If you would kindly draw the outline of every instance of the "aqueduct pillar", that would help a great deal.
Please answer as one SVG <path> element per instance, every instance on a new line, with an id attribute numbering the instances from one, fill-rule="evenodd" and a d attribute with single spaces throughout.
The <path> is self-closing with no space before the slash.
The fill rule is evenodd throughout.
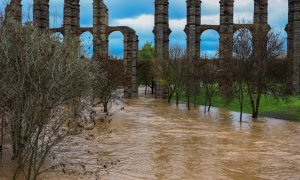
<path id="1" fill-rule="evenodd" d="M 65 39 L 67 39 L 71 37 L 79 37 L 80 21 L 80 9 L 79 0 L 65 0 L 64 3 L 64 18 L 63 29 L 63 33 L 65 37 Z"/>
<path id="2" fill-rule="evenodd" d="M 289 5 L 288 24 L 286 30 L 287 30 L 288 38 L 288 57 L 289 71 L 289 75 L 287 84 L 288 92 L 291 93 L 300 93 L 300 1 L 298 0 L 290 0 L 288 1 Z"/>
<path id="3" fill-rule="evenodd" d="M 34 0 L 33 9 L 33 19 L 34 25 L 43 31 L 47 29 L 49 29 L 49 0 Z"/>
<path id="4" fill-rule="evenodd" d="M 161 61 L 168 60 L 169 58 L 169 36 L 171 32 L 170 28 L 169 27 L 169 13 L 168 8 L 169 10 L 169 4 L 168 0 L 155 0 L 155 25 L 153 31 L 155 38 L 155 52 L 157 61 Z M 156 97 L 160 98 L 165 96 L 165 92 L 162 88 L 161 84 L 157 79 L 156 81 L 156 89 L 155 93 Z"/>
<path id="5" fill-rule="evenodd" d="M 125 69 L 125 75 L 132 79 L 128 80 L 131 81 L 131 85 L 124 91 L 128 93 L 128 96 L 137 97 L 138 95 L 138 91 L 137 72 L 137 67 L 138 47 L 138 38 L 134 30 L 132 29 L 131 28 L 128 32 L 127 30 L 124 36 L 124 50 L 125 50 L 124 54 L 124 58 L 125 62 L 124 61 Z"/>
<path id="6" fill-rule="evenodd" d="M 184 30 L 187 36 L 187 48 L 189 59 L 190 60 L 197 60 L 200 56 L 200 34 L 198 33 L 198 29 L 201 23 L 201 3 L 203 3 L 199 0 L 188 0 L 186 1 L 187 5 L 187 24 Z"/>
<path id="7" fill-rule="evenodd" d="M 94 59 L 107 59 L 108 57 L 108 38 L 107 34 L 108 30 L 108 10 L 106 6 L 103 1 L 104 0 L 94 0 L 93 5 L 93 41 L 94 55 Z"/>
<path id="8" fill-rule="evenodd" d="M 8 4 L 5 8 L 5 13 L 6 17 L 8 15 L 12 17 L 17 21 L 21 23 L 22 21 L 22 0 L 11 0 L 10 4 Z"/>
<path id="9" fill-rule="evenodd" d="M 254 0 L 254 22 L 252 23 L 257 24 L 264 24 L 262 25 L 268 24 L 268 0 Z"/>
<path id="10" fill-rule="evenodd" d="M 221 90 L 225 93 L 231 93 L 232 88 L 231 85 L 231 78 L 227 73 L 230 67 L 228 65 L 229 63 L 232 59 L 233 37 L 234 31 L 233 17 L 234 7 L 234 0 L 220 0 L 220 23 L 219 32 L 220 36 L 219 53 L 219 57 L 221 65 L 221 76 L 222 74 Z"/>
<path id="11" fill-rule="evenodd" d="M 169 36 L 171 32 L 170 28 L 169 27 L 169 12 L 168 10 L 169 4 L 168 0 L 155 0 L 155 24 L 153 32 L 155 36 L 155 44 L 156 58 L 159 60 L 167 60 L 169 57 Z"/>
<path id="12" fill-rule="evenodd" d="M 254 25 L 252 34 L 253 36 L 253 47 L 254 57 L 257 59 L 265 58 L 266 57 L 262 57 L 267 55 L 268 54 L 264 52 L 267 52 L 267 42 L 266 40 L 268 36 L 268 34 L 271 28 L 270 27 L 268 23 L 268 0 L 254 0 L 254 18 L 253 16 L 254 21 Z M 264 51 L 260 50 L 263 49 L 264 49 Z"/>

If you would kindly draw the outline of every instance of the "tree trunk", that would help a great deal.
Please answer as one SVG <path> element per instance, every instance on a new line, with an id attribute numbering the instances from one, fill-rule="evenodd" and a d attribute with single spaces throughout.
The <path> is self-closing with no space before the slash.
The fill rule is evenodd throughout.
<path id="1" fill-rule="evenodd" d="M 187 97 L 187 104 L 188 110 L 192 109 L 190 107 L 190 97 Z"/>
<path id="2" fill-rule="evenodd" d="M 168 101 L 169 104 L 171 102 L 172 94 L 169 94 Z"/>
<path id="3" fill-rule="evenodd" d="M 107 115 L 108 111 L 108 103 L 106 102 L 103 104 L 104 108 L 104 113 L 106 113 Z"/>
<path id="4" fill-rule="evenodd" d="M 155 84 L 154 80 L 153 82 L 152 80 L 152 87 L 151 91 L 152 95 L 154 94 Z"/>
<path id="5" fill-rule="evenodd" d="M 1 124 L 1 141 L 0 144 L 1 142 L 0 147 L 0 154 L 2 151 L 4 136 L 4 117 L 0 118 L 2 119 Z"/>
<path id="6" fill-rule="evenodd" d="M 179 95 L 176 95 L 176 106 L 180 105 L 179 104 Z"/>
<path id="7" fill-rule="evenodd" d="M 212 102 L 211 104 L 212 98 L 211 96 L 209 99 L 209 101 L 208 112 L 210 112 L 211 106 Z"/>
<path id="8" fill-rule="evenodd" d="M 21 169 L 19 165 L 16 171 L 15 171 L 12 179 L 15 180 L 17 180 L 20 172 L 21 170 L 19 169 Z"/>
<path id="9" fill-rule="evenodd" d="M 259 112 L 259 108 L 260 104 L 261 94 L 258 94 L 257 97 L 256 101 L 256 105 L 255 114 L 254 113 L 255 117 L 253 118 L 258 118 Z"/>
<path id="10" fill-rule="evenodd" d="M 21 128 L 21 122 L 18 121 L 21 121 L 19 117 L 18 116 L 17 114 L 16 116 L 17 118 L 13 120 L 12 119 L 11 128 L 11 135 L 13 147 L 13 152 L 14 154 L 13 159 L 17 158 L 20 153 L 22 145 L 21 139 L 22 141 Z"/>
<path id="11" fill-rule="evenodd" d="M 205 98 L 204 111 L 204 113 L 206 113 L 207 107 L 207 95 Z"/>
<path id="12" fill-rule="evenodd" d="M 250 92 L 248 92 L 249 94 L 251 104 L 252 112 L 252 118 L 257 118 L 257 115 L 255 111 L 256 107 L 255 109 L 255 104 L 252 96 Z"/>
<path id="13" fill-rule="evenodd" d="M 242 117 L 243 119 L 242 115 L 243 117 L 243 105 L 240 105 L 240 122 L 242 122 Z"/>
<path id="14" fill-rule="evenodd" d="M 258 112 L 254 111 L 253 110 L 252 117 L 252 118 L 257 119 L 258 117 Z"/>
<path id="15" fill-rule="evenodd" d="M 256 100 L 255 104 L 253 101 L 254 106 L 253 107 L 252 113 L 253 111 L 252 115 L 252 118 L 257 119 L 258 117 L 259 112 L 260 100 L 261 94 L 258 94 Z"/>
<path id="16" fill-rule="evenodd" d="M 243 94 L 242 85 L 239 85 L 239 95 L 240 109 L 240 122 L 242 122 L 243 114 L 243 103 L 244 99 Z"/>

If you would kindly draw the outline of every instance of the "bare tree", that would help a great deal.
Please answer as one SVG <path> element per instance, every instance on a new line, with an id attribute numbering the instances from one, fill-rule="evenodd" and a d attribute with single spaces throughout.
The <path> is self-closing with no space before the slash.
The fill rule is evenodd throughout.
<path id="1" fill-rule="evenodd" d="M 258 27 L 255 33 L 256 37 L 254 41 L 254 55 L 252 60 L 249 66 L 249 71 L 251 75 L 251 79 L 247 80 L 248 92 L 251 104 L 252 110 L 252 118 L 258 118 L 261 96 L 265 94 L 271 93 L 277 91 L 277 93 L 284 93 L 285 89 L 284 85 L 280 85 L 273 76 L 271 67 L 273 63 L 275 63 L 285 53 L 284 46 L 284 39 L 280 38 L 280 34 L 272 31 L 270 32 L 266 29 L 262 27 Z M 278 85 L 283 87 L 279 88 L 278 89 Z"/>
<path id="2" fill-rule="evenodd" d="M 190 111 L 190 107 L 191 99 L 195 94 L 196 90 L 195 89 L 195 70 L 193 62 L 190 62 L 187 57 L 186 50 L 178 45 L 174 45 L 170 50 L 169 60 L 162 61 L 157 63 L 159 71 L 156 76 L 161 80 L 161 84 L 163 84 L 164 88 L 168 90 L 168 102 L 170 103 L 173 96 L 176 95 L 176 103 L 178 106 L 180 96 L 185 93 L 187 100 L 187 106 Z"/>
<path id="3" fill-rule="evenodd" d="M 170 62 L 172 70 L 171 71 L 171 78 L 173 86 L 172 85 L 173 94 L 175 94 L 176 100 L 176 105 L 178 105 L 180 96 L 183 94 L 184 90 L 184 72 L 185 74 L 186 53 L 185 49 L 179 46 L 180 45 L 176 45 L 170 49 Z M 170 98 L 169 96 L 169 100 L 170 102 Z"/>
<path id="4" fill-rule="evenodd" d="M 248 30 L 241 29 L 235 37 L 234 44 L 234 55 L 236 60 L 239 60 L 235 64 L 236 68 L 235 75 L 235 82 L 238 88 L 238 94 L 240 105 L 240 111 L 244 110 L 243 109 L 243 103 L 245 91 L 245 86 L 249 97 L 252 110 L 252 118 L 257 118 L 258 117 L 261 98 L 263 94 L 282 95 L 285 91 L 285 84 L 280 77 L 285 77 L 285 72 L 281 71 L 287 69 L 283 66 L 279 71 L 274 69 L 275 65 L 279 62 L 281 57 L 285 54 L 284 45 L 284 41 L 281 37 L 280 33 L 276 33 L 272 31 L 269 32 L 269 28 L 258 25 L 254 28 L 253 38 L 251 34 Z M 281 76 L 277 75 L 281 73 Z"/>
<path id="5" fill-rule="evenodd" d="M 123 88 L 128 88 L 130 85 L 131 80 L 128 74 L 126 74 L 123 61 L 115 59 L 116 58 L 111 57 L 110 59 L 106 60 L 94 60 L 92 63 L 93 81 L 92 85 L 93 93 L 93 97 L 94 105 L 100 104 L 103 105 L 104 112 L 109 115 L 109 111 L 108 104 L 111 102 L 115 100 L 122 100 L 121 93 L 117 90 Z"/>
<path id="6" fill-rule="evenodd" d="M 80 47 L 78 42 L 70 39 L 67 43 L 62 43 L 46 32 L 41 33 L 38 29 L 29 24 L 23 26 L 8 17 L 0 23 L 0 91 L 3 98 L 0 99 L 1 110 L 8 114 L 14 155 L 18 165 L 13 180 L 22 175 L 26 179 L 37 179 L 37 176 L 48 169 L 44 166 L 44 162 L 51 153 L 51 149 L 69 135 L 76 131 L 76 120 L 74 119 L 74 109 L 78 109 L 82 104 L 80 100 L 86 97 L 89 89 L 90 76 L 89 69 L 89 63 L 80 59 Z M 67 129 L 67 124 L 72 125 Z"/>
<path id="7" fill-rule="evenodd" d="M 195 78 L 196 70 L 194 64 L 194 62 L 190 61 L 186 55 L 183 59 L 182 65 L 183 69 L 183 76 L 182 74 L 183 81 L 182 79 L 184 89 L 187 102 L 187 107 L 189 111 L 191 108 L 191 100 L 194 95 L 195 97 L 195 95 L 197 91 L 197 87 L 195 83 L 198 82 Z"/>
<path id="8" fill-rule="evenodd" d="M 238 30 L 234 37 L 233 48 L 233 53 L 234 61 L 231 61 L 232 73 L 232 78 L 234 83 L 233 88 L 233 96 L 238 98 L 240 109 L 240 122 L 242 121 L 244 102 L 245 96 L 247 96 L 247 83 L 246 85 L 247 80 L 251 78 L 251 74 L 247 72 L 249 71 L 248 67 L 251 63 L 252 58 L 253 54 L 253 39 L 252 35 L 250 31 L 246 29 L 242 29 Z"/>
<path id="9" fill-rule="evenodd" d="M 208 111 L 209 113 L 212 104 L 212 100 L 213 96 L 217 93 L 219 87 L 218 80 L 218 65 L 216 60 L 214 59 L 208 59 L 208 57 L 206 53 L 205 52 L 201 59 L 200 63 L 200 67 L 199 71 L 201 83 L 202 84 L 205 101 L 204 106 L 205 104 L 204 111 L 204 112 Z M 208 110 L 207 108 L 208 105 Z"/>
<path id="10" fill-rule="evenodd" d="M 182 78 L 179 73 L 182 63 L 183 59 L 185 55 L 185 50 L 181 47 L 177 45 L 176 45 L 170 48 L 169 60 L 158 61 L 154 62 L 157 64 L 153 67 L 155 68 L 154 71 L 158 69 L 160 70 L 154 75 L 159 79 L 160 79 L 160 82 L 164 89 L 167 90 L 168 94 L 168 103 L 170 103 L 174 95 L 176 90 L 178 95 L 179 91 L 178 86 L 180 84 L 181 80 L 180 78 Z M 160 68 L 156 68 L 154 67 L 158 67 Z"/>

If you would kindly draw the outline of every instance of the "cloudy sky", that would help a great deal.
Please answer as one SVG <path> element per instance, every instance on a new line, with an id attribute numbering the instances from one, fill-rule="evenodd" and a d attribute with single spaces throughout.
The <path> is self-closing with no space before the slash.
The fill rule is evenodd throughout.
<path id="1" fill-rule="evenodd" d="M 135 29 L 139 37 L 140 42 L 139 44 L 140 48 L 146 42 L 154 42 L 154 37 L 152 31 L 154 23 L 154 0 L 104 0 L 109 10 L 109 21 L 111 26 L 129 26 Z M 182 46 L 186 46 L 186 37 L 183 31 L 186 23 L 186 0 L 170 0 L 169 17 L 170 15 L 170 27 L 172 31 L 170 38 L 170 44 L 173 45 L 178 44 Z M 288 11 L 288 0 L 269 0 L 269 24 L 278 31 L 282 31 L 287 23 Z M 219 24 L 219 0 L 202 0 L 202 17 L 201 15 L 202 24 Z M 254 0 L 235 0 L 234 17 L 236 24 L 242 19 L 249 23 L 252 23 L 253 19 Z M 60 27 L 63 21 L 63 0 L 50 0 L 50 19 L 51 27 Z M 214 54 L 218 45 L 219 37 L 218 33 L 211 31 L 205 31 L 201 37 L 201 51 L 208 51 L 211 55 Z M 92 27 L 92 4 L 93 0 L 81 0 L 81 27 Z M 123 53 L 123 36 L 119 33 L 115 32 L 109 36 L 109 44 L 110 52 L 121 57 Z M 23 0 L 23 12 L 24 20 L 32 18 L 32 4 L 33 0 Z M 91 49 L 92 36 L 87 33 L 82 35 L 82 38 L 86 46 Z M 0 0 L 0 10 L 3 10 L 5 0 Z"/>

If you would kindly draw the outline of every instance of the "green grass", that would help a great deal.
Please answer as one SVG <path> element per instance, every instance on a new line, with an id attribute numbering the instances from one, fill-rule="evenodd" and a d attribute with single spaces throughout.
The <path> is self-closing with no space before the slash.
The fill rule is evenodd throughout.
<path id="1" fill-rule="evenodd" d="M 289 120 L 300 121 L 300 96 L 292 96 L 288 98 L 288 100 L 279 99 L 272 96 L 263 95 L 261 99 L 260 107 L 259 112 L 260 116 L 262 116 L 282 119 Z M 239 104 L 238 99 L 234 99 L 231 103 L 227 104 L 223 97 L 219 96 L 214 96 L 212 102 L 212 106 L 215 107 L 225 109 L 232 111 L 239 112 Z M 252 112 L 250 102 L 248 97 L 245 97 L 244 108 L 243 112 L 251 114 Z M 205 98 L 201 97 L 198 100 L 197 104 L 202 105 L 204 105 L 204 99 Z M 181 96 L 180 99 L 181 102 L 186 102 L 186 100 L 185 96 Z"/>

